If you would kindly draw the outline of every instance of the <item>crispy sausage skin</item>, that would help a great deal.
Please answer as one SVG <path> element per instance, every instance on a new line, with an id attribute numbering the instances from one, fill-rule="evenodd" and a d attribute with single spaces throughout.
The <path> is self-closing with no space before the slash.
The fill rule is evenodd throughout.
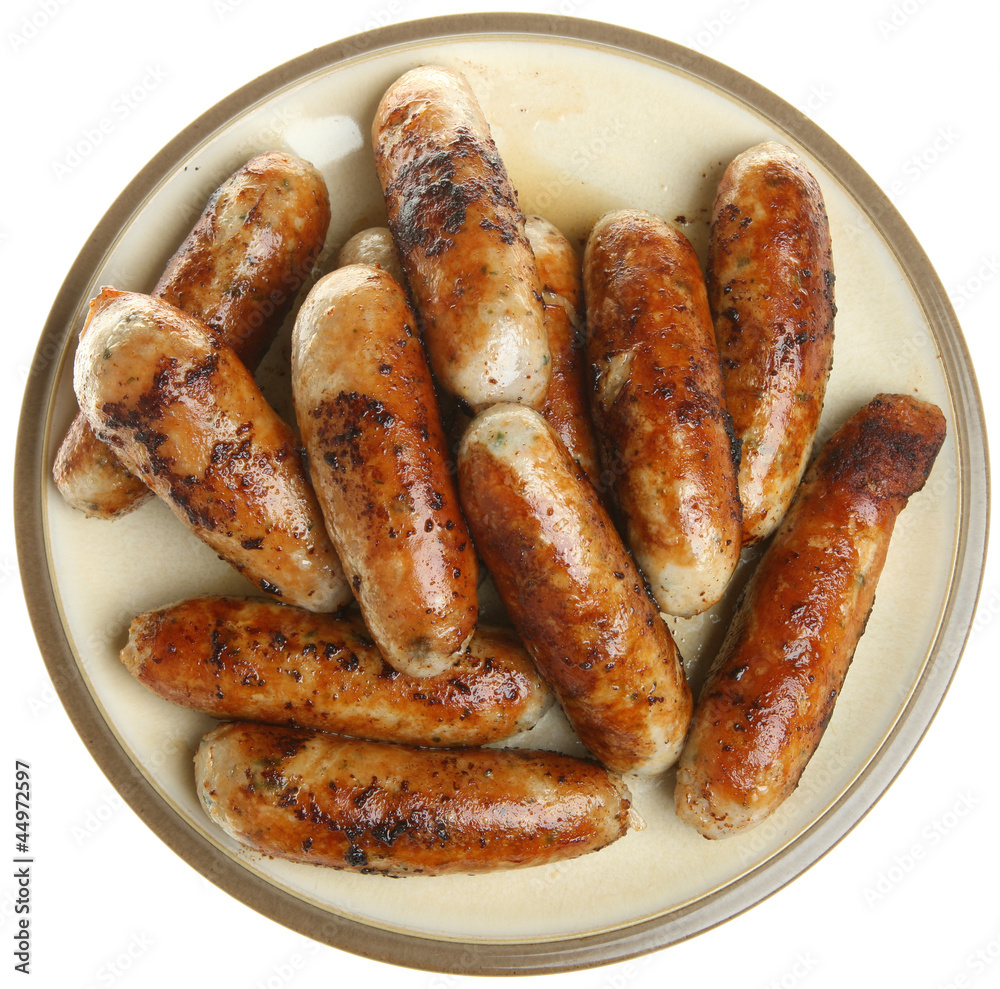
<path id="1" fill-rule="evenodd" d="M 352 264 L 363 264 L 381 268 L 389 274 L 402 286 L 406 285 L 405 275 L 403 271 L 391 232 L 388 227 L 372 227 L 361 230 L 350 238 L 338 252 L 337 267 L 345 267 Z"/>
<path id="2" fill-rule="evenodd" d="M 209 596 L 192 599 L 139 615 L 132 621 L 121 659 L 134 678 L 165 700 L 215 717 L 311 728 L 362 738 L 430 746 L 483 745 L 534 726 L 553 698 L 512 630 L 480 627 L 466 651 L 446 671 L 433 678 L 411 678 L 392 669 L 379 653 L 361 619 L 354 614 L 320 615 L 264 599 Z"/>
<path id="3" fill-rule="evenodd" d="M 477 621 L 478 562 L 460 507 L 454 476 L 448 470 L 446 446 L 430 372 L 403 288 L 385 272 L 367 265 L 354 265 L 332 271 L 315 285 L 297 314 L 292 343 L 292 382 L 297 419 L 309 459 L 311 475 L 330 534 L 373 638 L 392 667 L 414 676 L 437 674 L 451 665 L 467 644 Z"/>
<path id="4" fill-rule="evenodd" d="M 644 585 L 643 580 L 594 491 L 553 430 L 537 412 L 521 406 L 505 403 L 479 414 L 467 430 L 459 450 L 459 486 L 465 512 L 477 546 L 514 625 L 541 672 L 549 682 L 580 739 L 605 766 L 616 771 L 654 775 L 668 768 L 679 754 L 690 719 L 692 699 L 677 650 Z"/>
<path id="5" fill-rule="evenodd" d="M 600 459 L 589 406 L 584 343 L 584 318 L 581 262 L 572 246 L 559 229 L 542 217 L 531 216 L 526 219 L 525 231 L 535 256 L 543 298 L 543 313 L 551 357 L 551 379 L 546 401 L 541 411 L 596 488 L 600 482 Z"/>
<path id="6" fill-rule="evenodd" d="M 388 219 L 422 324 L 431 365 L 441 386 L 477 410 L 500 401 L 514 401 L 541 408 L 550 380 L 549 353 L 543 320 L 540 285 L 516 194 L 492 138 L 485 117 L 464 77 L 437 66 L 422 66 L 405 73 L 385 93 L 376 112 L 372 132 L 376 167 L 384 194 Z"/>
<path id="7" fill-rule="evenodd" d="M 324 243 L 331 215 L 327 189 L 323 178 L 308 161 L 277 151 L 258 154 L 229 177 L 213 194 L 199 220 L 170 261 L 151 294 L 195 316 L 214 330 L 253 371 L 273 340 Z M 93 517 L 113 519 L 132 511 L 151 494 L 146 484 L 129 472 L 108 447 L 95 437 L 84 415 L 78 414 L 58 451 L 53 470 L 56 485 L 69 504 Z"/>
<path id="8" fill-rule="evenodd" d="M 765 539 L 778 525 L 806 468 L 822 409 L 832 362 L 835 311 L 830 231 L 820 187 L 797 154 L 783 145 L 770 142 L 753 147 L 733 160 L 723 175 L 713 206 L 708 265 L 708 292 L 723 371 L 728 406 L 742 451 L 738 481 L 743 513 L 743 545 Z"/>
<path id="9" fill-rule="evenodd" d="M 881 394 L 845 423 L 824 447 L 808 473 L 742 597 L 727 636 L 699 698 L 690 735 L 679 765 L 676 790 L 677 815 L 709 838 L 721 838 L 751 828 L 769 815 L 792 793 L 826 726 L 871 609 L 896 516 L 927 478 L 945 434 L 945 422 L 939 408 L 906 396 Z"/>
<path id="10" fill-rule="evenodd" d="M 128 514 L 153 494 L 144 482 L 129 471 L 110 447 L 96 436 L 82 411 L 78 411 L 57 452 L 53 468 L 53 477 L 58 489 L 67 503 L 88 516 L 109 520 Z"/>
<path id="11" fill-rule="evenodd" d="M 631 798 L 621 779 L 591 762 L 555 753 L 518 749 L 427 749 L 352 739 L 308 730 L 238 723 L 220 725 L 204 737 L 195 758 L 198 795 L 210 818 L 235 840 L 264 854 L 312 864 L 390 876 L 471 874 L 551 863 L 599 850 L 626 834 Z"/>
<path id="12" fill-rule="evenodd" d="M 112 446 L 122 462 L 168 504 L 175 515 L 219 554 L 264 591 L 313 611 L 331 611 L 350 601 L 351 593 L 323 525 L 322 515 L 303 469 L 294 434 L 267 404 L 248 370 L 230 349 L 197 319 L 154 297 L 106 288 L 92 303 L 74 364 L 74 385 L 80 406 L 96 435 Z"/>
<path id="13" fill-rule="evenodd" d="M 695 252 L 683 234 L 655 215 L 637 210 L 620 210 L 603 215 L 591 230 L 585 250 L 584 281 L 588 320 L 587 358 L 595 384 L 590 398 L 605 471 L 614 476 L 614 492 L 628 543 L 664 613 L 686 617 L 700 613 L 718 601 L 738 564 L 741 540 L 740 513 L 729 421 L 703 278 Z"/>

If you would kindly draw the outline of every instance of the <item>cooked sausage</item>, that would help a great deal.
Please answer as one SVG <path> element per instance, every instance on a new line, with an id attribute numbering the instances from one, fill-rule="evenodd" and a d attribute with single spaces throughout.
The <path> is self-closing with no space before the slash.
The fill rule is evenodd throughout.
<path id="1" fill-rule="evenodd" d="M 600 460 L 589 405 L 584 349 L 584 319 L 580 260 L 571 244 L 553 224 L 539 216 L 529 216 L 524 227 L 535 257 L 542 289 L 544 318 L 551 358 L 551 379 L 546 401 L 541 411 L 595 487 L 600 484 Z"/>
<path id="2" fill-rule="evenodd" d="M 69 505 L 90 517 L 113 519 L 129 513 L 153 494 L 146 484 L 128 470 L 110 447 L 95 435 L 85 415 L 78 411 L 58 450 L 53 468 L 53 477 L 58 490 Z"/>
<path id="3" fill-rule="evenodd" d="M 806 468 L 822 409 L 832 362 L 835 312 L 830 232 L 821 189 L 799 156 L 783 145 L 770 142 L 753 147 L 736 158 L 725 171 L 713 205 L 708 265 L 708 292 L 721 358 L 728 406 L 742 450 L 738 481 L 743 513 L 743 545 L 765 539 L 778 525 Z"/>
<path id="4" fill-rule="evenodd" d="M 331 537 L 373 637 L 386 660 L 396 669 L 415 676 L 438 674 L 452 664 L 472 636 L 477 618 L 477 559 L 461 511 L 454 479 L 448 468 L 446 446 L 429 369 L 403 288 L 386 272 L 363 264 L 331 271 L 314 286 L 297 315 L 292 342 L 292 382 L 297 419 L 309 459 L 311 475 Z"/>
<path id="5" fill-rule="evenodd" d="M 769 815 L 792 793 L 826 726 L 871 609 L 896 516 L 926 480 L 945 435 L 945 420 L 937 407 L 906 396 L 882 394 L 844 424 L 828 442 L 809 471 L 743 595 L 725 641 L 699 698 L 690 735 L 679 765 L 676 789 L 677 814 L 708 838 L 721 838 L 751 828 Z"/>
<path id="6" fill-rule="evenodd" d="M 555 753 L 517 749 L 427 749 L 352 739 L 301 729 L 230 722 L 206 734 L 195 757 L 198 795 L 210 818 L 235 840 L 264 854 L 312 864 L 390 876 L 471 874 L 550 863 L 599 850 L 626 834 L 631 798 L 622 780 L 591 762 Z"/>
<path id="7" fill-rule="evenodd" d="M 330 206 L 325 181 L 309 162 L 274 150 L 254 157 L 227 179 L 213 195 L 197 223 L 170 261 L 151 294 L 184 310 L 210 326 L 252 371 L 267 351 L 323 245 L 330 219 Z M 56 485 L 69 504 L 90 516 L 112 519 L 132 511 L 151 494 L 146 484 L 129 472 L 109 448 L 94 436 L 85 417 L 79 413 L 59 449 L 53 470 Z"/>
<path id="8" fill-rule="evenodd" d="M 637 210 L 620 210 L 603 215 L 591 230 L 584 254 L 584 281 L 588 321 L 587 359 L 593 376 L 592 411 L 600 442 L 604 470 L 614 478 L 614 492 L 628 543 L 663 612 L 690 617 L 718 602 L 738 563 L 740 550 L 740 513 L 729 421 L 702 273 L 695 252 L 683 234 L 655 215 Z"/>
<path id="9" fill-rule="evenodd" d="M 320 615 L 264 599 L 209 596 L 192 599 L 139 615 L 132 621 L 121 659 L 134 678 L 166 700 L 216 717 L 312 728 L 362 738 L 430 746 L 483 745 L 532 727 L 553 699 L 512 630 L 481 626 L 466 651 L 444 672 L 432 678 L 411 678 L 392 669 L 378 651 L 358 615 Z"/>
<path id="10" fill-rule="evenodd" d="M 439 66 L 422 66 L 405 73 L 385 93 L 376 112 L 372 132 L 376 167 L 384 194 L 389 223 L 423 327 L 431 365 L 441 386 L 477 410 L 500 401 L 519 401 L 540 409 L 547 393 L 550 371 L 539 282 L 516 194 L 472 90 L 461 75 Z"/>
<path id="11" fill-rule="evenodd" d="M 306 478 L 293 432 L 267 404 L 249 371 L 232 350 L 195 318 L 154 297 L 106 288 L 92 303 L 74 364 L 74 385 L 80 406 L 97 436 L 112 446 L 122 462 L 168 504 L 175 515 L 220 555 L 264 591 L 313 611 L 331 611 L 350 600 L 350 590 L 324 528 L 321 512 Z"/>
<path id="12" fill-rule="evenodd" d="M 611 770 L 653 775 L 667 769 L 677 758 L 691 717 L 691 697 L 677 649 L 625 547 L 594 491 L 551 427 L 537 412 L 521 406 L 505 403 L 479 414 L 465 433 L 459 453 L 459 489 L 473 537 L 513 623 L 543 676 L 548 680 L 574 729 L 591 752 Z"/>
<path id="13" fill-rule="evenodd" d="M 337 267 L 345 267 L 351 264 L 365 264 L 382 268 L 398 282 L 405 286 L 405 277 L 391 233 L 388 227 L 371 227 L 363 230 L 352 236 L 338 252 Z"/>

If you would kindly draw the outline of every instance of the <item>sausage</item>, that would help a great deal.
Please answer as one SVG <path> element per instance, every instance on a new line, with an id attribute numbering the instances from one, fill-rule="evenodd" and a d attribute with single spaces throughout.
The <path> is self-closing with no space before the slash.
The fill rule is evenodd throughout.
<path id="1" fill-rule="evenodd" d="M 438 66 L 422 66 L 405 73 L 385 93 L 375 115 L 372 131 L 376 167 L 384 195 L 388 220 L 419 315 L 432 368 L 440 385 L 476 410 L 501 401 L 517 401 L 540 409 L 548 390 L 550 371 L 539 282 L 516 194 L 472 90 L 462 75 Z"/>
<path id="2" fill-rule="evenodd" d="M 584 282 L 588 321 L 587 357 L 593 379 L 592 412 L 600 443 L 604 470 L 614 478 L 614 492 L 627 542 L 650 583 L 655 598 L 665 613 L 686 617 L 701 613 L 719 600 L 738 563 L 740 550 L 740 512 L 728 414 L 702 274 L 696 254 L 684 235 L 658 216 L 640 210 L 619 210 L 601 216 L 588 237 L 584 259 Z"/>
<path id="3" fill-rule="evenodd" d="M 337 267 L 344 267 L 351 264 L 365 264 L 381 268 L 394 278 L 398 283 L 405 286 L 405 277 L 389 227 L 373 227 L 364 229 L 351 237 L 338 252 Z"/>
<path id="4" fill-rule="evenodd" d="M 713 206 L 707 276 L 709 299 L 721 358 L 728 406 L 742 451 L 738 480 L 743 513 L 743 543 L 748 546 L 769 536 L 783 517 L 806 467 L 822 411 L 832 361 L 835 311 L 830 231 L 821 189 L 802 161 L 790 148 L 770 142 L 755 146 L 734 159 L 723 175 Z"/>
<path id="5" fill-rule="evenodd" d="M 608 769 L 655 776 L 676 761 L 690 720 L 691 696 L 677 649 L 639 573 L 596 494 L 551 427 L 537 412 L 521 406 L 504 403 L 476 416 L 460 444 L 458 470 L 460 494 L 473 537 L 513 623 L 543 676 L 549 681 L 570 722 L 584 744 Z"/>
<path id="6" fill-rule="evenodd" d="M 69 505 L 90 517 L 113 519 L 129 513 L 145 501 L 152 493 L 146 484 L 128 470 L 110 447 L 95 435 L 85 415 L 78 411 L 57 452 L 53 468 L 53 477 L 58 490 Z"/>
<path id="7" fill-rule="evenodd" d="M 114 448 L 121 461 L 167 503 L 175 515 L 225 559 L 265 592 L 314 611 L 331 611 L 350 601 L 351 593 L 326 533 L 318 504 L 306 478 L 294 434 L 265 401 L 252 376 L 233 351 L 197 319 L 154 297 L 106 288 L 92 302 L 74 364 L 74 386 L 80 406 L 96 435 Z"/>
<path id="8" fill-rule="evenodd" d="M 209 596 L 192 599 L 139 615 L 132 621 L 121 659 L 134 678 L 167 701 L 216 717 L 319 729 L 362 738 L 430 746 L 483 745 L 532 727 L 551 704 L 552 696 L 511 630 L 481 626 L 465 653 L 437 677 L 416 679 L 399 673 L 386 664 L 360 618 L 353 614 L 320 615 L 264 599 Z"/>
<path id="9" fill-rule="evenodd" d="M 308 161 L 274 150 L 255 156 L 226 180 L 212 196 L 197 223 L 170 261 L 151 294 L 195 316 L 214 330 L 252 371 L 267 351 L 323 245 L 330 219 L 329 199 L 324 179 Z M 85 416 L 78 413 L 57 454 L 52 475 L 67 503 L 93 517 L 113 519 L 132 511 L 151 494 L 146 484 L 130 473 L 109 448 L 93 435 Z"/>
<path id="10" fill-rule="evenodd" d="M 237 842 L 267 855 L 363 873 L 393 876 L 472 874 L 537 865 L 573 858 L 605 847 L 627 833 L 631 800 L 623 781 L 591 762 L 555 753 L 520 749 L 427 749 L 352 739 L 306 730 L 230 722 L 206 734 L 196 754 L 196 785 L 202 803 L 210 818 Z"/>
<path id="11" fill-rule="evenodd" d="M 937 407 L 903 395 L 880 395 L 844 424 L 827 443 L 809 471 L 742 596 L 726 638 L 699 697 L 690 736 L 680 761 L 675 792 L 677 815 L 708 838 L 720 838 L 749 829 L 767 817 L 792 793 L 826 726 L 871 609 L 896 516 L 925 482 L 945 435 L 945 421 Z"/>
<path id="12" fill-rule="evenodd" d="M 526 218 L 525 231 L 534 254 L 542 288 L 543 312 L 551 358 L 551 380 L 546 400 L 541 411 L 595 487 L 600 486 L 600 460 L 589 407 L 584 348 L 584 322 L 581 262 L 571 244 L 553 224 L 538 215 Z"/>
<path id="13" fill-rule="evenodd" d="M 311 475 L 330 534 L 375 642 L 392 667 L 414 676 L 435 675 L 450 666 L 465 647 L 476 625 L 478 565 L 447 460 L 446 447 L 430 373 L 404 290 L 385 272 L 363 264 L 331 271 L 314 286 L 297 315 L 292 340 L 292 380 L 296 415 L 309 460 Z"/>

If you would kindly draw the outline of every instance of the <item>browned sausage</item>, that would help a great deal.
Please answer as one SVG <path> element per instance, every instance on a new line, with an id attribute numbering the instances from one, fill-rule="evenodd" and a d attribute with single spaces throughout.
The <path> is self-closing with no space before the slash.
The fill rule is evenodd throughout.
<path id="1" fill-rule="evenodd" d="M 337 267 L 345 267 L 351 264 L 365 264 L 381 268 L 394 278 L 400 284 L 406 286 L 405 277 L 391 232 L 387 227 L 374 227 L 363 229 L 354 235 L 343 245 L 338 254 Z"/>
<path id="2" fill-rule="evenodd" d="M 550 370 L 538 277 L 515 193 L 478 102 L 463 76 L 437 66 L 422 66 L 405 73 L 385 93 L 376 112 L 372 132 L 376 167 L 383 189 L 389 222 L 423 327 L 431 365 L 441 386 L 477 410 L 499 401 L 519 401 L 540 409 L 548 389 Z"/>
<path id="3" fill-rule="evenodd" d="M 69 505 L 90 517 L 113 519 L 129 513 L 145 501 L 152 493 L 146 484 L 128 470 L 110 447 L 95 435 L 85 415 L 78 411 L 59 448 L 53 467 L 53 477 L 58 490 Z"/>
<path id="4" fill-rule="evenodd" d="M 264 854 L 328 867 L 393 876 L 467 874 L 538 865 L 571 858 L 603 848 L 625 834 L 629 823 L 630 794 L 620 779 L 591 762 L 555 753 L 515 749 L 425 749 L 352 739 L 302 729 L 235 723 L 218 727 L 204 737 L 195 759 L 198 794 L 210 818 L 235 840 Z"/>
<path id="5" fill-rule="evenodd" d="M 197 223 L 170 261 L 151 294 L 195 316 L 215 331 L 253 371 L 274 338 L 323 245 L 330 219 L 328 193 L 322 177 L 308 161 L 274 150 L 254 157 L 227 179 L 213 195 Z M 55 483 L 69 504 L 90 516 L 112 519 L 132 511 L 151 493 L 92 432 L 84 416 L 78 415 L 58 451 L 53 471 Z"/>
<path id="6" fill-rule="evenodd" d="M 387 273 L 368 265 L 353 265 L 332 271 L 315 285 L 297 315 L 292 342 L 292 377 L 296 414 L 309 458 L 311 475 L 329 531 L 368 626 L 385 659 L 396 669 L 415 676 L 437 674 L 451 665 L 466 645 L 476 626 L 478 563 L 461 511 L 453 475 L 448 470 L 446 446 L 430 372 L 403 288 Z"/>
<path id="7" fill-rule="evenodd" d="M 174 703 L 220 718 L 309 727 L 362 738 L 431 746 L 480 745 L 497 741 L 534 725 L 553 699 L 512 630 L 480 627 L 465 653 L 437 677 L 416 679 L 397 672 L 386 664 L 358 615 L 320 615 L 267 600 L 213 596 L 192 599 L 139 615 L 132 621 L 121 659 L 131 674 L 153 692 Z"/>
<path id="8" fill-rule="evenodd" d="M 584 318 L 581 262 L 571 244 L 553 224 L 539 216 L 529 216 L 524 227 L 535 257 L 542 289 L 544 319 L 551 357 L 551 379 L 547 398 L 541 411 L 596 488 L 600 483 L 600 460 L 590 412 L 584 350 Z"/>
<path id="9" fill-rule="evenodd" d="M 80 406 L 97 436 L 113 446 L 120 459 L 169 505 L 174 514 L 218 553 L 264 591 L 313 611 L 331 611 L 350 601 L 350 590 L 323 525 L 322 514 L 306 477 L 293 432 L 267 404 L 247 367 L 203 323 L 169 304 L 150 296 L 105 289 L 92 303 L 74 364 L 74 386 Z"/>
<path id="10" fill-rule="evenodd" d="M 755 826 L 790 796 L 820 740 L 870 612 L 896 516 L 905 507 L 908 497 L 923 486 L 945 435 L 945 420 L 937 407 L 903 395 L 879 395 L 830 438 L 806 476 L 742 598 L 728 634 L 700 696 L 689 739 L 679 765 L 676 792 L 677 814 L 707 837 L 720 838 Z"/>
<path id="11" fill-rule="evenodd" d="M 637 210 L 619 210 L 599 218 L 589 236 L 584 257 L 584 281 L 588 319 L 587 357 L 596 383 L 591 398 L 605 470 L 614 477 L 614 491 L 628 542 L 663 612 L 684 617 L 700 613 L 718 601 L 738 564 L 741 543 L 740 512 L 728 416 L 703 277 L 696 254 L 684 235 L 659 217 Z"/>
<path id="12" fill-rule="evenodd" d="M 642 578 L 593 489 L 547 422 L 532 409 L 505 403 L 479 414 L 465 433 L 459 453 L 459 490 L 473 537 L 513 623 L 582 741 L 606 767 L 619 771 L 652 775 L 667 769 L 678 757 L 690 719 L 691 696 L 675 644 L 648 594 Z"/>
<path id="13" fill-rule="evenodd" d="M 833 272 L 829 226 L 820 188 L 799 157 L 788 147 L 771 142 L 753 147 L 736 158 L 725 171 L 714 202 L 708 264 L 708 291 L 723 370 L 728 407 L 743 450 L 739 474 L 744 546 L 764 539 L 779 525 L 805 469 L 822 410 L 832 359 L 834 332 Z"/>

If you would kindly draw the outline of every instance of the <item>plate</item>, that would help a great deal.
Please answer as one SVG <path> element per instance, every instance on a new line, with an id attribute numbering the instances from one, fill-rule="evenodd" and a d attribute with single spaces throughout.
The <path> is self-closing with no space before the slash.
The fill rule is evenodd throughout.
<path id="1" fill-rule="evenodd" d="M 769 92 L 717 62 L 666 41 L 620 28 L 567 18 L 520 14 L 448 17 L 393 26 L 315 50 L 255 80 L 195 121 L 155 157 L 114 203 L 67 276 L 39 342 L 39 353 L 59 356 L 28 383 L 19 432 L 16 477 L 19 559 L 36 635 L 60 698 L 97 762 L 144 821 L 191 866 L 257 911 L 319 941 L 395 964 L 469 974 L 541 973 L 608 963 L 677 942 L 747 909 L 806 869 L 855 825 L 903 767 L 945 695 L 972 620 L 985 551 L 987 477 L 982 412 L 964 341 L 941 285 L 921 249 L 887 199 L 849 156 L 811 122 Z M 798 789 L 775 816 L 747 835 L 710 843 L 675 820 L 671 777 L 631 785 L 646 827 L 600 852 L 571 862 L 487 876 L 388 881 L 266 859 L 237 847 L 208 822 L 196 799 L 191 758 L 211 719 L 172 707 L 136 685 L 116 658 L 132 616 L 144 610 L 199 593 L 252 593 L 252 588 L 154 502 L 114 524 L 85 519 L 65 506 L 50 479 L 51 460 L 76 408 L 71 386 L 72 353 L 88 300 L 102 284 L 147 291 L 219 182 L 251 155 L 277 146 L 314 161 L 329 185 L 334 216 L 320 267 L 326 268 L 349 235 L 384 218 L 367 135 L 376 104 L 387 86 L 407 68 L 430 61 L 465 73 L 479 98 L 526 212 L 543 213 L 579 244 L 601 212 L 626 205 L 649 209 L 680 225 L 704 260 L 714 188 L 731 157 L 761 140 L 782 140 L 802 153 L 823 188 L 831 222 L 838 308 L 834 365 L 819 440 L 879 391 L 906 391 L 941 405 L 950 431 L 926 488 L 912 499 L 897 525 L 873 614 L 825 736 Z M 694 683 L 700 681 L 732 607 L 732 594 L 699 619 L 670 622 Z M 278 410 L 288 416 L 288 324 L 260 371 Z M 580 751 L 558 711 L 512 743 Z"/>

